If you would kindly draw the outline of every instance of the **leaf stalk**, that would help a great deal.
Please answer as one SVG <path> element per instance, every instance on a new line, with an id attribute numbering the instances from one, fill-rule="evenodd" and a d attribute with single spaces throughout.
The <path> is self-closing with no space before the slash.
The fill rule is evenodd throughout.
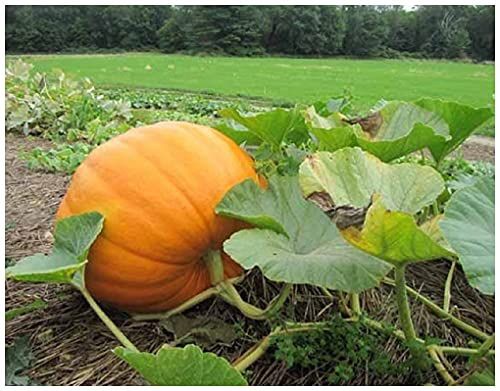
<path id="1" fill-rule="evenodd" d="M 88 290 L 84 287 L 74 285 L 82 294 L 87 301 L 90 306 L 101 320 L 113 334 L 120 342 L 125 347 L 130 350 L 136 352 L 140 352 L 136 347 L 122 332 L 114 323 L 105 313 L 100 307 L 90 294 Z"/>

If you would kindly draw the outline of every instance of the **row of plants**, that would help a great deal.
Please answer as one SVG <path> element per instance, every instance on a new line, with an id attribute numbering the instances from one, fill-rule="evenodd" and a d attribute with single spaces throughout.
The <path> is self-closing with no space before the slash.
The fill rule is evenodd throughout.
<path id="1" fill-rule="evenodd" d="M 150 89 L 111 88 L 113 89 L 101 89 L 102 94 L 107 98 L 113 100 L 124 100 L 128 101 L 133 109 L 171 110 L 181 112 L 192 115 L 198 115 L 206 117 L 217 116 L 218 111 L 229 106 L 235 106 L 240 110 L 246 110 L 255 109 L 255 107 L 249 104 L 247 99 L 241 98 L 231 98 L 213 95 L 213 94 L 202 95 L 195 93 L 191 93 Z"/>
<path id="2" fill-rule="evenodd" d="M 7 63 L 5 79 L 6 83 L 6 128 L 8 132 L 20 132 L 27 136 L 40 136 L 51 141 L 54 145 L 50 148 L 37 147 L 21 155 L 31 169 L 38 169 L 49 171 L 72 173 L 89 153 L 96 147 L 131 128 L 161 121 L 172 121 L 181 120 L 207 124 L 211 122 L 221 108 L 229 106 L 247 110 L 254 107 L 242 100 L 215 100 L 192 94 L 183 94 L 153 90 L 113 89 L 97 89 L 89 79 L 78 81 L 68 78 L 61 70 L 48 74 L 33 71 L 33 65 L 18 59 Z"/>
<path id="3" fill-rule="evenodd" d="M 451 282 L 443 286 L 443 306 L 439 305 L 405 284 L 406 267 L 413 263 L 448 259 L 450 270 L 447 281 L 451 281 L 458 263 L 463 269 L 470 285 L 485 295 L 494 295 L 494 172 L 473 168 L 467 179 L 459 178 L 446 159 L 479 127 L 493 115 L 489 108 L 478 109 L 452 102 L 424 99 L 413 102 L 378 102 L 367 116 L 353 116 L 345 99 L 336 99 L 308 107 L 280 108 L 258 113 L 244 113 L 234 108 L 221 109 L 218 114 L 224 119 L 216 125 L 218 130 L 251 153 L 260 177 L 241 181 L 223 193 L 214 210 L 218 216 L 241 221 L 245 227 L 224 240 L 221 248 L 208 251 L 203 264 L 210 274 L 210 286 L 164 312 L 144 313 L 144 308 L 129 312 L 134 319 L 144 321 L 170 318 L 212 297 L 219 297 L 251 319 L 270 322 L 271 333 L 231 363 L 192 344 L 181 347 L 166 344 L 154 353 L 142 352 L 123 334 L 101 308 L 88 289 L 95 282 L 88 280 L 89 251 L 106 224 L 116 224 L 94 208 L 59 220 L 56 226 L 54 248 L 50 255 L 40 254 L 26 258 L 7 269 L 7 277 L 19 281 L 69 284 L 79 291 L 122 345 L 113 351 L 139 372 L 152 385 L 246 385 L 245 371 L 278 340 L 283 345 L 287 339 L 331 329 L 330 322 L 298 322 L 289 320 L 281 310 L 295 284 L 318 286 L 329 296 L 346 304 L 339 312 L 342 321 L 392 335 L 410 350 L 416 367 L 426 369 L 431 364 L 446 384 L 494 384 L 494 337 L 450 313 Z M 228 278 L 225 253 L 246 271 L 258 267 L 267 280 L 282 284 L 281 292 L 263 309 L 243 301 L 236 286 L 242 277 Z M 473 341 L 469 346 L 457 346 L 422 335 L 414 327 L 408 295 L 425 305 L 430 312 L 469 335 Z M 382 284 L 393 286 L 399 317 L 399 324 L 385 325 L 372 318 L 361 305 L 359 294 Z M 445 356 L 468 356 L 467 371 L 457 376 Z M 197 145 L 200 161 L 215 153 L 210 146 Z M 187 276 L 189 269 L 176 266 L 176 273 Z M 430 154 L 415 158 L 414 154 L 425 150 Z M 169 216 L 175 221 L 180 218 L 173 210 Z M 191 183 L 196 187 L 202 179 L 197 177 Z M 347 376 L 341 367 L 337 376 Z M 213 210 L 203 211 L 208 217 Z"/>
<path id="4" fill-rule="evenodd" d="M 61 71 L 57 71 L 52 74 L 33 72 L 33 66 L 19 59 L 8 62 L 6 70 L 6 130 L 13 132 L 22 132 L 26 135 L 42 136 L 52 141 L 54 145 L 50 148 L 37 147 L 20 155 L 31 169 L 59 172 L 72 173 L 89 153 L 100 144 L 134 127 L 161 121 L 186 121 L 210 125 L 216 125 L 225 108 L 229 107 L 240 112 L 262 112 L 271 106 L 250 104 L 245 100 L 215 98 L 157 90 L 147 90 L 120 88 L 110 89 L 97 89 L 88 79 L 78 82 L 69 78 Z M 492 165 L 488 163 L 472 163 L 461 159 L 447 162 L 451 176 L 467 177 L 478 170 L 491 175 Z M 317 103 L 314 107 L 321 107 L 335 111 L 335 104 L 345 114 L 354 117 L 358 114 L 352 104 L 353 97 L 346 91 L 342 98 L 333 99 L 325 104 Z M 265 155 L 270 146 L 264 143 L 261 152 Z M 306 109 L 305 105 L 298 109 Z M 219 125 L 222 131 L 224 125 Z M 242 138 L 236 137 L 237 142 Z"/>

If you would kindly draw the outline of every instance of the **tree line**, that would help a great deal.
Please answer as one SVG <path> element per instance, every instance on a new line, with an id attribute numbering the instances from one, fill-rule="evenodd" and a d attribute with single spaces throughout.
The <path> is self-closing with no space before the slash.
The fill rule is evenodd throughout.
<path id="1" fill-rule="evenodd" d="M 6 6 L 6 50 L 10 53 L 36 53 L 158 50 L 167 53 L 212 54 L 246 56 L 267 55 L 312 56 L 333 56 L 340 55 L 366 57 L 471 58 L 478 60 L 494 60 L 494 6 L 419 6 L 409 11 L 400 6 L 291 6 L 65 6 L 11 6 Z"/>

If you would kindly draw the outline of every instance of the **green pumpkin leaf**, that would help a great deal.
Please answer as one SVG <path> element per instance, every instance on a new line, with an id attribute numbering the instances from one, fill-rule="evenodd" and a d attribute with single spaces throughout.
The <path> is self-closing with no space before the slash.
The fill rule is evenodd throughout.
<path id="1" fill-rule="evenodd" d="M 357 148 L 344 148 L 333 153 L 325 152 L 318 152 L 308 157 L 301 165 L 299 173 L 299 182 L 306 197 L 315 192 L 327 192 L 336 206 L 348 205 L 359 208 L 369 205 L 373 193 L 379 193 L 388 209 L 398 211 L 415 214 L 425 206 L 430 204 L 444 191 L 444 182 L 440 174 L 430 167 L 409 163 L 391 165 L 385 163 L 356 147 Z"/>
<path id="2" fill-rule="evenodd" d="M 450 137 L 447 125 L 437 114 L 426 110 L 412 103 L 394 101 L 386 103 L 377 111 L 364 118 L 358 119 L 356 125 L 351 127 L 354 140 L 351 146 L 357 145 L 376 156 L 382 161 L 387 162 L 424 148 L 433 142 L 444 141 Z M 333 151 L 339 148 L 330 149 L 341 143 L 334 141 L 338 136 L 338 128 L 332 131 L 328 130 L 321 135 L 320 146 L 323 150 Z M 360 125 L 364 131 L 359 131 L 354 127 Z M 341 138 L 346 138 L 346 135 L 341 135 Z"/>
<path id="3" fill-rule="evenodd" d="M 198 347 L 194 345 L 188 345 L 183 348 L 173 348 L 165 345 L 155 354 L 135 352 L 123 347 L 114 348 L 113 352 L 140 373 L 150 385 L 165 386 L 240 386 L 247 385 L 245 378 L 227 360 L 212 353 L 205 353 Z"/>
<path id="4" fill-rule="evenodd" d="M 239 145 L 243 144 L 248 145 L 258 145 L 260 142 L 260 138 L 249 131 L 245 128 L 241 126 L 231 126 L 226 123 L 218 123 L 215 128 L 230 138 L 234 141 Z"/>
<path id="5" fill-rule="evenodd" d="M 32 363 L 34 358 L 32 351 L 29 344 L 29 337 L 23 336 L 16 339 L 12 345 L 6 347 L 5 352 L 5 382 L 7 386 L 30 386 L 37 385 L 27 376 L 20 375 L 20 373 L 28 369 Z"/>
<path id="6" fill-rule="evenodd" d="M 352 133 L 355 139 L 350 146 L 358 145 L 364 150 L 376 156 L 382 161 L 387 162 L 425 148 L 429 148 L 435 160 L 439 162 L 452 151 L 462 144 L 464 140 L 493 115 L 492 111 L 488 108 L 475 109 L 471 107 L 453 102 L 429 99 L 422 99 L 415 102 L 404 102 L 396 101 L 386 102 L 368 116 L 351 122 L 359 124 L 365 132 L 358 132 L 353 126 Z M 312 132 L 318 138 L 320 150 L 334 151 L 341 147 L 350 132 L 345 127 L 341 133 L 336 125 L 325 119 L 321 121 L 317 118 L 315 123 L 323 128 L 322 132 Z"/>
<path id="7" fill-rule="evenodd" d="M 453 250 L 449 244 L 444 237 L 440 225 L 439 225 L 445 215 L 441 214 L 436 216 L 435 216 L 421 224 L 419 228 L 437 243 L 448 251 L 453 252 Z"/>
<path id="8" fill-rule="evenodd" d="M 303 283 L 341 290 L 345 292 L 359 292 L 377 286 L 381 279 L 391 270 L 391 266 L 357 249 L 346 242 L 335 225 L 318 207 L 303 199 L 296 177 L 272 177 L 267 190 L 262 190 L 251 180 L 245 181 L 231 189 L 217 207 L 216 212 L 224 216 L 236 218 L 250 223 L 257 228 L 242 230 L 232 235 L 224 244 L 224 249 L 234 260 L 247 269 L 258 266 L 267 278 L 276 281 L 292 283 Z"/>
<path id="9" fill-rule="evenodd" d="M 402 264 L 414 262 L 453 257 L 453 253 L 444 248 L 423 230 L 418 227 L 412 215 L 406 213 L 388 210 L 383 204 L 379 195 L 375 195 L 373 204 L 368 210 L 363 228 L 359 230 L 353 226 L 342 231 L 343 236 L 353 245 L 366 252 L 396 266 Z"/>
<path id="10" fill-rule="evenodd" d="M 303 117 L 298 109 L 285 110 L 280 108 L 270 111 L 253 115 L 244 116 L 235 109 L 231 108 L 220 110 L 219 114 L 223 117 L 230 119 L 245 127 L 253 137 L 251 140 L 248 136 L 247 141 L 255 141 L 255 137 L 276 147 L 280 147 L 283 142 L 287 139 L 298 144 L 307 140 L 307 129 L 305 125 Z M 228 125 L 220 129 L 230 137 L 236 135 L 234 132 L 239 130 L 235 128 L 233 132 L 228 131 Z"/>
<path id="11" fill-rule="evenodd" d="M 443 219 L 440 224 L 443 234 L 447 241 L 456 252 L 469 282 L 472 286 L 485 294 L 493 295 L 495 286 L 495 225 L 494 180 L 489 178 L 481 178 L 472 186 L 455 191 L 446 207 Z"/>
<path id="12" fill-rule="evenodd" d="M 313 105 L 304 111 L 305 122 L 310 132 L 317 140 L 319 149 L 321 150 L 334 151 L 345 147 L 357 145 L 356 138 L 356 133 L 362 133 L 360 126 L 352 126 L 343 121 L 340 113 L 334 113 L 327 117 L 324 117 L 318 114 Z"/>
<path id="13" fill-rule="evenodd" d="M 19 281 L 65 283 L 69 283 L 77 281 L 81 282 L 81 278 L 74 279 L 77 272 L 81 271 L 86 262 L 88 251 L 102 229 L 104 219 L 102 215 L 96 212 L 92 212 L 66 218 L 57 222 L 54 235 L 55 240 L 53 250 L 50 255 L 38 254 L 24 258 L 13 266 L 6 269 L 6 276 Z"/>
<path id="14" fill-rule="evenodd" d="M 435 160 L 438 162 L 442 160 L 450 153 L 463 143 L 472 133 L 493 116 L 493 111 L 489 108 L 475 108 L 454 102 L 449 102 L 440 100 L 426 99 L 422 99 L 415 102 L 416 105 L 424 109 L 438 114 L 447 124 L 451 138 L 447 140 L 439 140 L 428 145 Z"/>
<path id="15" fill-rule="evenodd" d="M 420 150 L 434 143 L 444 142 L 450 138 L 448 125 L 438 114 L 420 107 L 414 103 L 395 101 L 386 103 L 379 111 L 372 114 L 361 122 L 363 129 L 372 136 L 358 137 L 357 143 L 365 150 L 387 162 L 406 155 L 412 152 Z"/>

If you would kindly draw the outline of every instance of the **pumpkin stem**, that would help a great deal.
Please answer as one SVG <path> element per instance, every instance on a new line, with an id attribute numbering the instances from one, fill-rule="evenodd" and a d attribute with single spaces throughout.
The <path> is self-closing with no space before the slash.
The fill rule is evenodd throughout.
<path id="1" fill-rule="evenodd" d="M 209 250 L 207 254 L 203 258 L 206 263 L 207 267 L 209 271 L 211 283 L 215 286 L 216 285 L 224 280 L 224 268 L 220 252 L 219 250 Z"/>
<path id="2" fill-rule="evenodd" d="M 268 319 L 279 311 L 283 305 L 290 293 L 291 292 L 292 284 L 284 284 L 281 291 L 268 305 L 265 309 L 261 309 L 248 303 L 243 300 L 232 283 L 224 281 L 218 285 L 221 289 L 219 295 L 227 302 L 235 306 L 246 316 L 252 319 L 261 320 Z"/>

